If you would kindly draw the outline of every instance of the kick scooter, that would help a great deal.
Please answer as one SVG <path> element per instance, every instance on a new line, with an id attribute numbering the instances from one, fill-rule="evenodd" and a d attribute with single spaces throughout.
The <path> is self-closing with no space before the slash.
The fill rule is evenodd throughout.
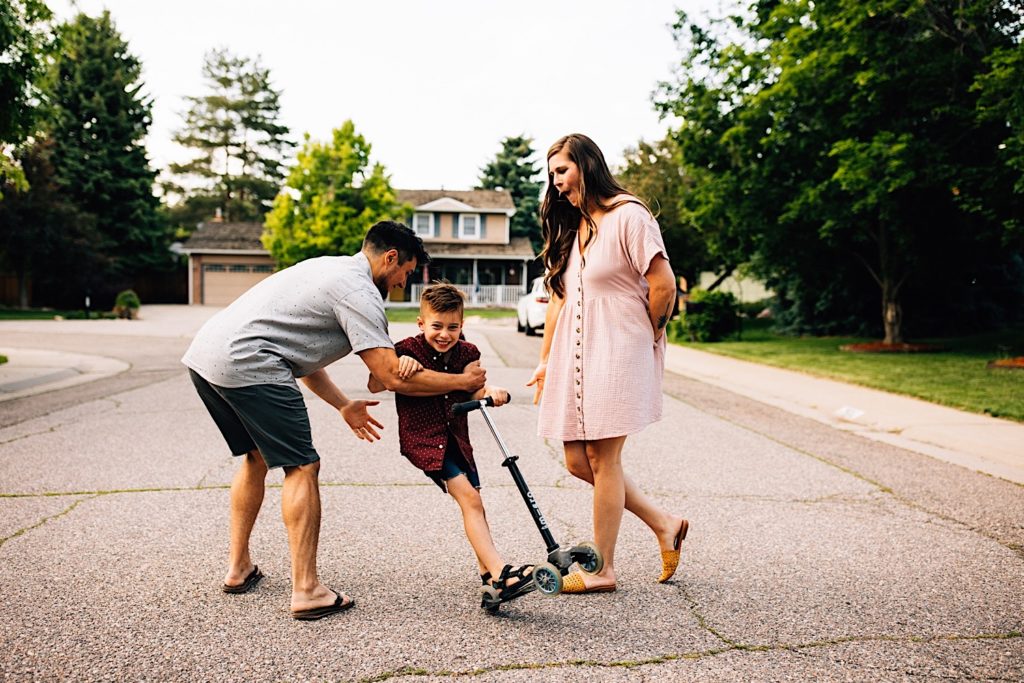
<path id="1" fill-rule="evenodd" d="M 603 560 L 596 546 L 591 542 L 584 542 L 563 550 L 555 540 L 539 507 L 516 463 L 518 456 L 512 455 L 498 431 L 486 407 L 494 407 L 493 398 L 487 397 L 483 399 L 454 404 L 452 414 L 461 415 L 479 409 L 504 457 L 502 465 L 508 469 L 533 518 L 547 549 L 547 561 L 535 566 L 532 576 L 535 589 L 546 595 L 557 595 L 562 589 L 562 576 L 568 573 L 573 563 L 577 563 L 584 573 L 593 574 L 600 572 L 603 566 Z M 483 586 L 481 606 L 491 612 L 496 612 L 501 604 L 500 592 L 492 586 Z"/>

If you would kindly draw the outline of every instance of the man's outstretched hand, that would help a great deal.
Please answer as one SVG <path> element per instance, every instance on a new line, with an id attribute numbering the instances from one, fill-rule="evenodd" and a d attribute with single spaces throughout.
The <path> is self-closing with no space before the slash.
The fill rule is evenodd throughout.
<path id="1" fill-rule="evenodd" d="M 380 436 L 374 427 L 383 429 L 383 425 L 369 414 L 368 407 L 379 405 L 380 401 L 372 400 L 363 400 L 352 400 L 339 411 L 343 418 L 353 431 L 357 438 L 371 442 L 379 440 Z"/>

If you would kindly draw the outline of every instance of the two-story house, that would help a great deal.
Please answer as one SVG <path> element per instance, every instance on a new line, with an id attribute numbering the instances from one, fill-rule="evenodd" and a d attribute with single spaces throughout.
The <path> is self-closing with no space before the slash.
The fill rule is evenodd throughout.
<path id="1" fill-rule="evenodd" d="M 405 299 L 417 302 L 424 284 L 437 280 L 447 280 L 465 291 L 469 305 L 490 305 L 515 306 L 520 296 L 526 293 L 528 265 L 536 257 L 529 241 L 526 237 L 511 238 L 510 221 L 515 209 L 510 192 L 502 190 L 451 191 L 447 190 L 397 190 L 399 201 L 414 206 L 411 227 L 423 240 L 431 259 L 429 267 L 416 270 Z"/>
<path id="2" fill-rule="evenodd" d="M 466 294 L 469 305 L 514 306 L 527 287 L 527 268 L 535 256 L 529 239 L 510 237 L 510 219 L 515 211 L 511 196 L 507 191 L 487 190 L 458 191 L 436 190 L 397 190 L 398 200 L 414 207 L 410 225 L 422 238 L 432 261 L 427 267 L 417 269 L 404 292 L 391 294 L 391 301 L 417 302 L 425 283 L 443 279 L 459 286 Z M 262 224 L 211 221 L 201 224 L 184 244 L 181 251 L 189 256 L 189 303 L 222 306 L 230 303 L 247 289 L 273 272 L 276 266 L 261 242 Z"/>

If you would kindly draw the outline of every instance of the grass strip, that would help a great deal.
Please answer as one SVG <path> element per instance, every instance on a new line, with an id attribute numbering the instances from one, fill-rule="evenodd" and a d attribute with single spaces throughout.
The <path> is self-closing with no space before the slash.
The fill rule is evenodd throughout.
<path id="1" fill-rule="evenodd" d="M 856 337 L 790 337 L 771 332 L 770 321 L 746 321 L 741 339 L 709 343 L 694 343 L 674 338 L 673 342 L 691 348 L 900 394 L 967 411 L 1024 422 L 1024 370 L 989 368 L 988 361 L 1024 355 L 1024 328 L 1009 328 L 1001 331 L 958 337 L 921 339 L 916 341 L 940 346 L 945 350 L 928 353 L 854 353 L 841 351 L 839 346 L 876 340 Z"/>

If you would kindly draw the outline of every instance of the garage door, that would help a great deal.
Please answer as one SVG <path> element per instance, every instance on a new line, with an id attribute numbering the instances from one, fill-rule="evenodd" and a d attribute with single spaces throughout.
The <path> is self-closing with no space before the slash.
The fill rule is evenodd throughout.
<path id="1" fill-rule="evenodd" d="M 212 263 L 203 265 L 202 303 L 208 305 L 228 305 L 251 287 L 272 274 L 273 270 L 272 266 L 261 264 L 221 264 Z"/>

